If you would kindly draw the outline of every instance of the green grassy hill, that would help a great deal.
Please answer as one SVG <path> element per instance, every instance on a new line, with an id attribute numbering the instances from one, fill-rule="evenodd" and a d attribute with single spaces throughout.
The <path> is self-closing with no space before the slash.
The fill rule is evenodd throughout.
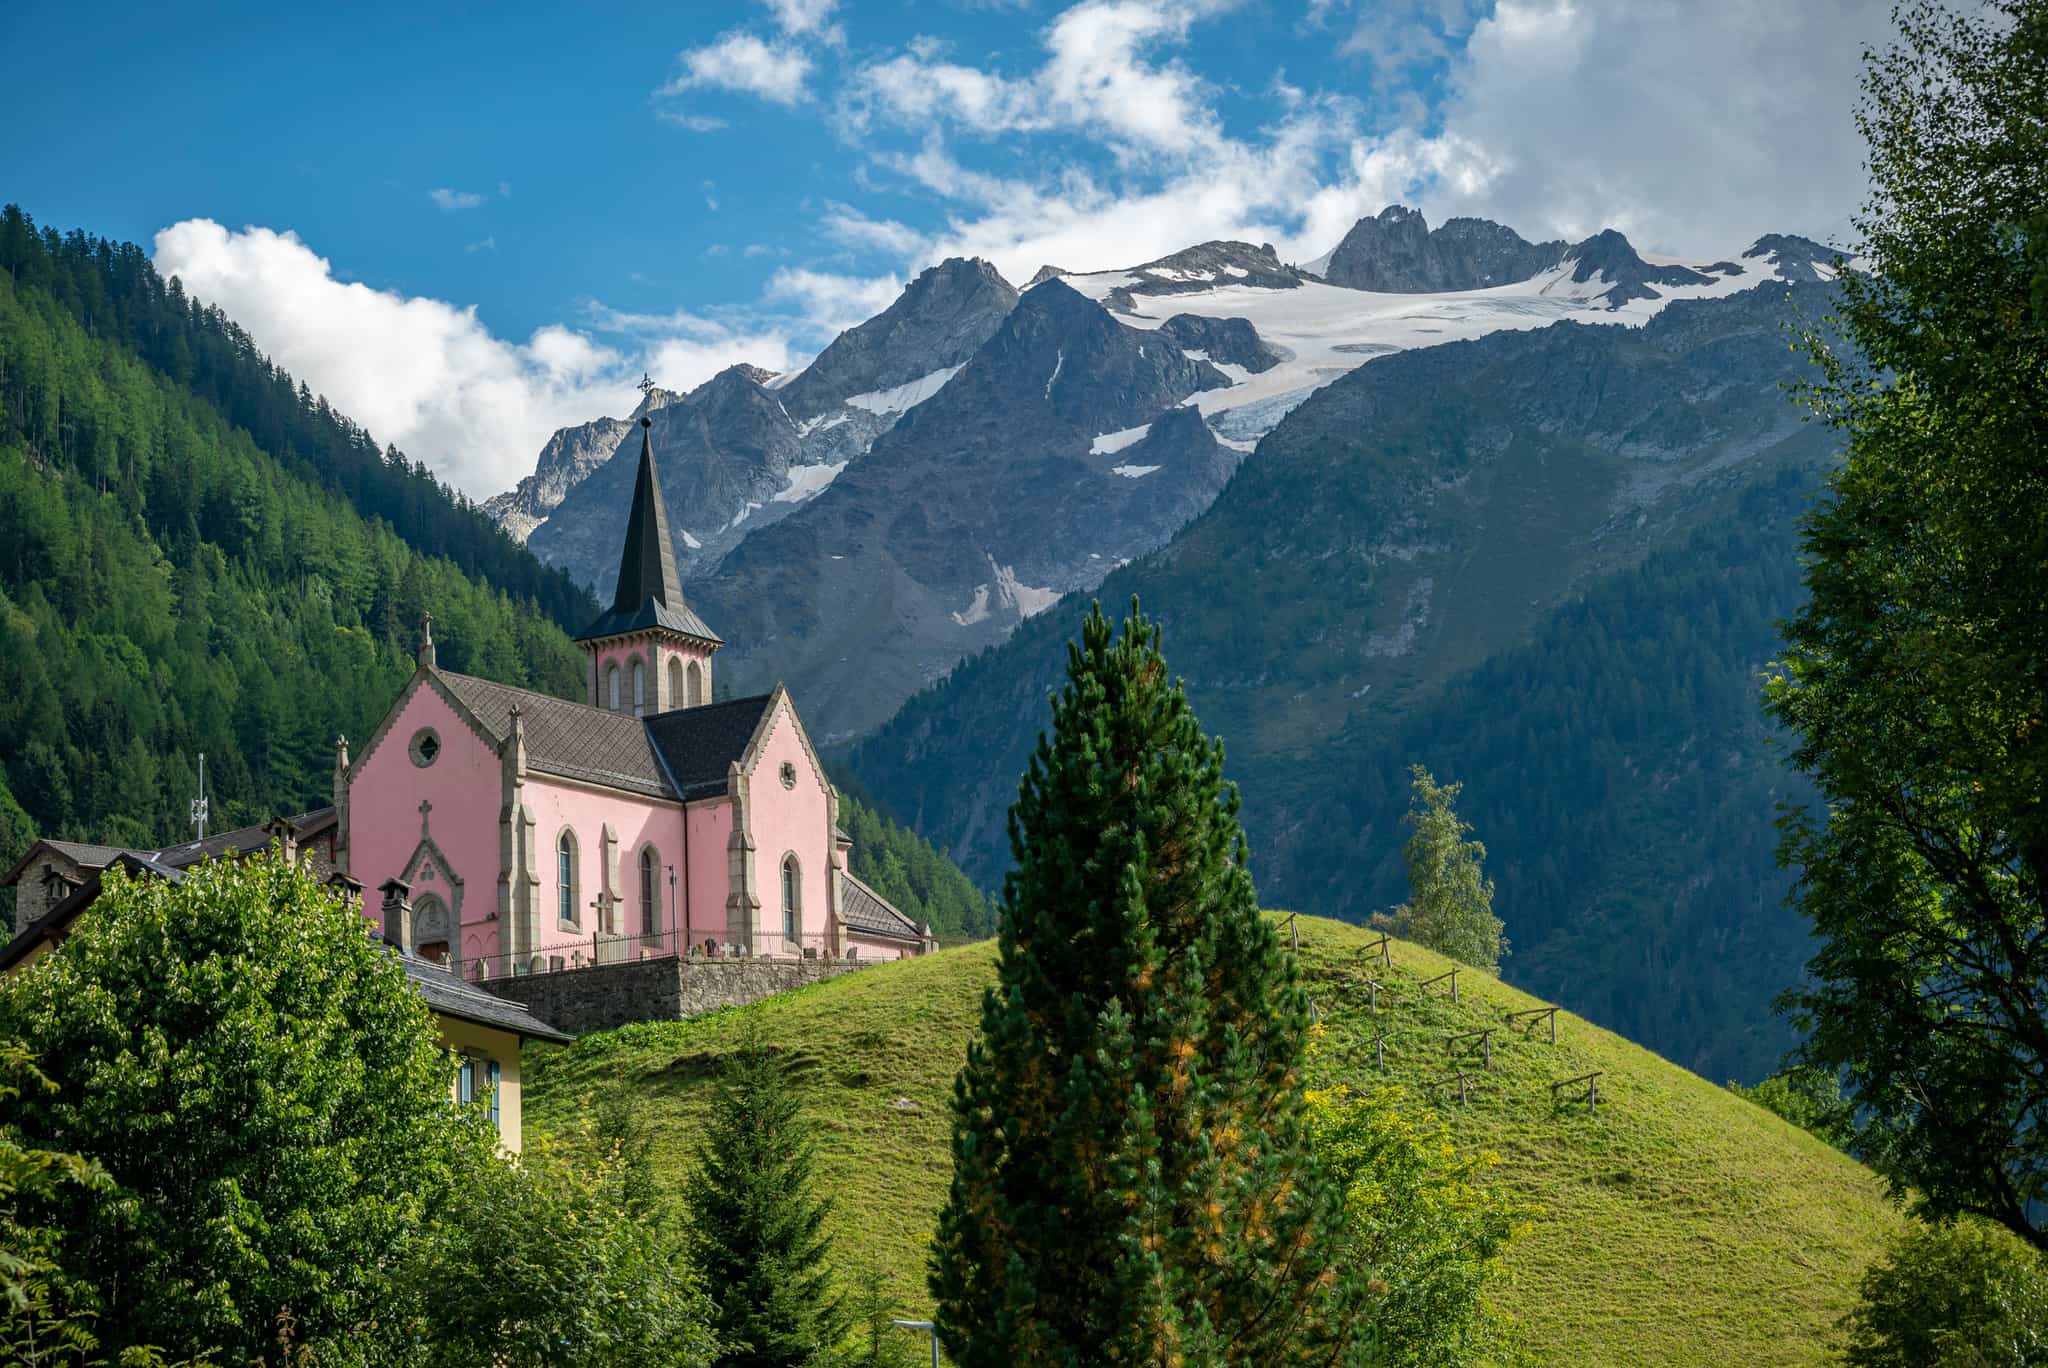
<path id="1" fill-rule="evenodd" d="M 1423 983 L 1451 967 L 1438 955 L 1397 941 L 1376 1016 L 1369 1007 L 1361 951 L 1374 937 L 1346 923 L 1301 919 L 1303 973 L 1327 1030 L 1315 1082 L 1377 1083 L 1371 1039 L 1386 1032 L 1386 1075 L 1421 1099 L 1449 1069 L 1446 1035 L 1495 1027 L 1492 1071 L 1476 1071 L 1466 1105 L 1439 1090 L 1434 1100 L 1461 1142 L 1500 1153 L 1499 1179 L 1543 1209 L 1532 1230 L 1514 1249 L 1501 1301 L 1522 1322 L 1539 1361 L 1562 1365 L 1782 1365 L 1819 1363 L 1858 1277 L 1900 1223 L 1868 1171 L 1768 1112 L 1610 1033 L 1560 1011 L 1555 1047 L 1540 1023 L 1525 1033 L 1503 1020 L 1506 1012 L 1544 1004 L 1479 973 L 1461 972 L 1458 1003 Z M 527 1126 L 565 1130 L 593 1096 L 619 1090 L 634 1098 L 660 1138 L 657 1162 L 680 1191 L 711 1077 L 748 1026 L 800 1060 L 808 1104 L 824 1128 L 822 1175 L 840 1200 L 836 1216 L 845 1260 L 874 1260 L 921 1309 L 923 1252 L 949 1173 L 947 1098 L 993 967 L 993 945 L 981 944 L 864 971 L 741 1010 L 683 1023 L 650 1023 L 586 1038 L 568 1051 L 536 1050 L 528 1061 Z M 1551 1102 L 1549 1082 L 1602 1070 L 1599 1114 Z"/>

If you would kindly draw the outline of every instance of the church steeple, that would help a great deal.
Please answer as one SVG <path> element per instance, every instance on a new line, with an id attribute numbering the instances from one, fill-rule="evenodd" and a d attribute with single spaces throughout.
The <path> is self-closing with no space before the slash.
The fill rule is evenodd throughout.
<path id="1" fill-rule="evenodd" d="M 643 415 L 641 451 L 612 606 L 576 638 L 590 656 L 589 701 L 596 707 L 646 714 L 711 701 L 710 655 L 724 643 L 685 602 L 651 445 L 651 420 Z"/>
<path id="2" fill-rule="evenodd" d="M 651 447 L 651 418 L 641 417 L 642 448 L 612 609 L 613 613 L 631 613 L 650 599 L 665 606 L 683 608 L 684 602 Z"/>

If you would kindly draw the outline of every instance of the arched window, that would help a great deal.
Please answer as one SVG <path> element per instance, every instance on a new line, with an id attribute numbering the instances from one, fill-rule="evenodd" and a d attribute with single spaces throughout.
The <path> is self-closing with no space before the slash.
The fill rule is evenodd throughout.
<path id="1" fill-rule="evenodd" d="M 659 865 L 655 849 L 651 845 L 642 849 L 639 857 L 641 934 L 650 937 L 656 934 L 656 902 L 657 876 Z"/>
<path id="2" fill-rule="evenodd" d="M 706 702 L 703 670 L 700 662 L 692 661 L 688 667 L 688 703 L 692 706 L 700 705 Z"/>
<path id="3" fill-rule="evenodd" d="M 793 853 L 786 856 L 782 864 L 782 894 L 783 928 L 789 949 L 793 952 L 799 948 L 801 927 L 800 888 L 800 876 L 797 858 Z"/>
<path id="4" fill-rule="evenodd" d="M 621 704 L 621 694 L 620 675 L 617 665 L 613 664 L 607 668 L 607 705 L 610 711 L 619 711 Z"/>
<path id="5" fill-rule="evenodd" d="M 643 662 L 635 658 L 632 664 L 632 690 L 633 708 L 636 715 L 645 715 L 645 686 Z"/>
<path id="6" fill-rule="evenodd" d="M 557 846 L 558 918 L 562 923 L 575 923 L 578 919 L 576 843 L 572 831 L 565 828 L 560 835 Z"/>
<path id="7" fill-rule="evenodd" d="M 678 658 L 672 656 L 667 667 L 668 693 L 668 707 L 672 709 L 686 707 L 689 703 L 682 661 Z"/>

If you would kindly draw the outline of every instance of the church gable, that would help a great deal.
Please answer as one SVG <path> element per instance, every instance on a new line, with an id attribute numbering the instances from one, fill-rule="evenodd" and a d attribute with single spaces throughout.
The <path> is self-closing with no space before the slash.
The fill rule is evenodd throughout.
<path id="1" fill-rule="evenodd" d="M 761 714 L 753 735 L 739 761 L 741 771 L 752 787 L 772 777 L 783 789 L 804 785 L 829 795 L 831 788 L 823 765 L 796 711 L 793 700 L 786 687 L 778 685 Z M 794 775 L 779 772 L 765 778 L 757 771 L 772 758 L 778 772 L 785 763 L 794 769 Z M 785 735 L 791 744 L 778 745 Z"/>
<path id="2" fill-rule="evenodd" d="M 501 739 L 427 667 L 416 671 L 367 742 L 357 752 L 347 775 L 351 784 L 362 774 L 376 753 L 393 737 L 411 753 L 416 744 L 425 744 L 419 733 L 424 727 L 434 732 L 428 762 L 433 763 L 450 743 L 463 739 L 453 733 L 465 733 L 495 755 Z M 413 764 L 426 757 L 412 754 Z"/>

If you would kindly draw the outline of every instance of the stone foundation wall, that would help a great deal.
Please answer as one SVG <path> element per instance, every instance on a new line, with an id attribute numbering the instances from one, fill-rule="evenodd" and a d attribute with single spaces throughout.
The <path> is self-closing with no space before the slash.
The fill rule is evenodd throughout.
<path id="1" fill-rule="evenodd" d="M 637 1021 L 682 1019 L 724 1007 L 747 1004 L 811 983 L 870 966 L 857 960 L 731 959 L 678 961 L 672 957 L 592 966 L 530 976 L 482 981 L 476 985 L 506 999 L 523 1004 L 543 1021 L 575 1036 Z"/>

